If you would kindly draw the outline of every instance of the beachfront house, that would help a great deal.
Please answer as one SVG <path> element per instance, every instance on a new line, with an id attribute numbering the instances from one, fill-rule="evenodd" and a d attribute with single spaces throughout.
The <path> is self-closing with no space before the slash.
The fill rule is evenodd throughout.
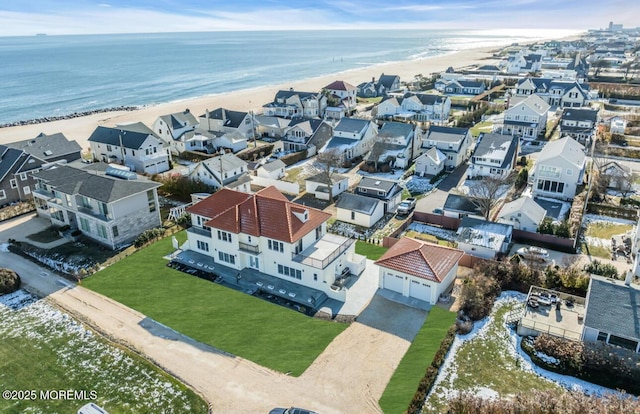
<path id="1" fill-rule="evenodd" d="M 284 136 L 286 131 L 290 124 L 291 119 L 283 118 L 274 116 L 256 115 L 255 117 L 256 134 L 264 140 L 266 141 L 280 139 Z"/>
<path id="2" fill-rule="evenodd" d="M 456 236 L 456 240 L 459 249 L 472 256 L 488 259 L 494 259 L 500 254 L 505 254 L 508 250 L 510 242 L 511 244 L 513 226 L 506 224 L 492 222 L 469 217 L 464 217 L 460 223 Z"/>
<path id="3" fill-rule="evenodd" d="M 370 197 L 384 201 L 384 213 L 389 213 L 394 212 L 401 200 L 402 192 L 402 188 L 396 181 L 380 179 L 373 177 L 364 176 L 358 184 L 354 193 L 363 196 Z"/>
<path id="4" fill-rule="evenodd" d="M 505 111 L 502 130 L 502 134 L 531 139 L 535 139 L 545 131 L 548 114 L 550 107 L 542 98 L 535 94 L 529 96 L 525 99 L 510 107 Z"/>
<path id="5" fill-rule="evenodd" d="M 94 160 L 110 163 L 116 163 L 124 165 L 133 171 L 146 174 L 157 174 L 167 171 L 171 168 L 169 150 L 155 132 L 139 121 L 138 123 L 119 125 L 111 127 L 98 126 L 88 139 Z"/>
<path id="6" fill-rule="evenodd" d="M 476 144 L 467 173 L 467 178 L 474 178 L 487 176 L 500 179 L 506 179 L 513 171 L 516 165 L 519 145 L 519 138 L 500 134 L 485 133 L 480 135 Z"/>
<path id="7" fill-rule="evenodd" d="M 247 193 L 251 192 L 250 186 L 251 180 L 248 174 L 248 169 L 247 162 L 230 153 L 225 154 L 214 157 L 198 162 L 188 175 L 191 180 L 202 182 L 217 189 L 224 187 Z"/>
<path id="8" fill-rule="evenodd" d="M 512 201 L 504 204 L 498 215 L 498 222 L 511 225 L 514 229 L 531 232 L 536 232 L 539 226 L 546 216 L 546 210 L 536 202 L 533 198 L 524 196 Z"/>
<path id="9" fill-rule="evenodd" d="M 577 187 L 583 183 L 586 163 L 586 156 L 582 145 L 570 137 L 566 137 L 561 139 L 548 142 L 540 152 L 530 176 L 533 183 L 533 197 L 550 197 L 565 200 L 572 200 L 576 193 Z"/>
<path id="10" fill-rule="evenodd" d="M 193 224 L 187 231 L 188 240 L 183 249 L 214 260 L 218 272 L 224 272 L 241 276 L 248 272 L 260 282 L 259 286 L 273 294 L 295 302 L 302 287 L 321 293 L 315 300 L 319 304 L 326 296 L 344 302 L 346 298 L 346 291 L 333 284 L 344 275 L 360 275 L 366 264 L 365 257 L 355 254 L 355 239 L 326 233 L 327 222 L 332 215 L 316 209 L 291 202 L 274 187 L 268 187 L 253 194 L 247 194 L 227 189 L 223 189 L 187 208 Z M 280 281 L 286 281 L 290 288 L 274 289 Z M 317 303 L 309 303 L 313 308 Z"/>
<path id="11" fill-rule="evenodd" d="M 338 104 L 331 105 L 335 107 L 343 108 L 346 115 L 349 115 L 355 111 L 357 104 L 356 100 L 357 92 L 357 88 L 349 83 L 342 81 L 335 81 L 324 87 L 323 90 L 328 98 L 327 101 L 331 101 Z"/>
<path id="12" fill-rule="evenodd" d="M 246 140 L 255 138 L 256 133 L 256 129 L 252 113 L 241 111 L 234 111 L 223 108 L 219 108 L 212 111 L 207 111 L 203 114 L 199 116 L 199 129 L 207 131 L 222 133 L 229 136 L 235 136 L 244 138 Z"/>
<path id="13" fill-rule="evenodd" d="M 400 81 L 400 77 L 396 75 L 385 75 L 383 72 L 378 79 L 372 78 L 372 81 L 360 83 L 357 87 L 357 96 L 364 98 L 378 97 L 385 96 L 389 93 L 399 91 L 401 87 Z"/>
<path id="14" fill-rule="evenodd" d="M 33 174 L 36 184 L 36 189 L 33 193 L 37 214 L 50 220 L 55 227 L 68 228 L 72 235 L 75 230 L 89 238 L 112 249 L 132 243 L 143 231 L 162 226 L 157 190 L 161 184 L 142 177 L 122 166 L 95 163 L 82 168 L 78 168 L 65 165 L 57 165 Z"/>
<path id="15" fill-rule="evenodd" d="M 400 294 L 405 297 L 418 300 L 430 305 L 435 305 L 439 299 L 449 288 L 454 282 L 457 274 L 458 264 L 464 253 L 460 250 L 417 240 L 408 237 L 404 237 L 399 240 L 381 257 L 375 263 L 379 268 L 379 288 Z"/>
<path id="16" fill-rule="evenodd" d="M 598 111 L 590 108 L 564 108 L 561 115 L 559 125 L 560 132 L 562 136 L 569 136 L 581 143 L 587 145 L 594 135 L 597 122 Z"/>
<path id="17" fill-rule="evenodd" d="M 69 140 L 61 133 L 49 135 L 42 133 L 34 138 L 0 145 L 0 206 L 8 205 L 12 203 L 31 200 L 35 182 L 31 174 L 38 171 L 52 163 L 65 163 L 80 159 L 81 155 L 81 147 L 77 142 Z"/>
<path id="18" fill-rule="evenodd" d="M 425 133 L 422 140 L 422 150 L 425 151 L 434 147 L 441 151 L 446 157 L 445 164 L 445 168 L 451 170 L 456 168 L 462 164 L 468 157 L 472 140 L 470 129 L 466 128 L 447 127 L 432 125 Z"/>
<path id="19" fill-rule="evenodd" d="M 187 109 L 183 110 L 185 111 L 159 116 L 151 127 L 157 136 L 163 141 L 165 147 L 168 147 L 173 155 L 178 155 L 185 151 L 185 141 L 187 141 L 189 135 L 193 135 L 193 131 L 198 127 L 199 123 L 198 119 Z"/>
<path id="20" fill-rule="evenodd" d="M 316 154 L 318 149 L 323 147 L 333 135 L 333 128 L 328 122 L 318 119 L 295 118 L 291 120 L 282 139 L 282 144 L 284 152 L 292 152 L 307 151 L 307 158 Z"/>
<path id="21" fill-rule="evenodd" d="M 275 116 L 289 119 L 298 117 L 311 118 L 322 118 L 327 105 L 327 97 L 321 92 L 304 92 L 296 91 L 292 88 L 288 90 L 281 90 L 277 92 L 272 102 L 263 105 L 263 115 L 268 116 Z"/>
<path id="22" fill-rule="evenodd" d="M 414 156 L 418 151 L 420 143 L 418 142 L 418 148 L 415 148 L 416 136 L 415 138 L 416 127 L 412 124 L 388 121 L 384 123 L 378 132 L 377 138 L 365 160 L 369 166 L 373 165 L 376 171 L 387 167 L 405 169 L 409 167 Z"/>
<path id="23" fill-rule="evenodd" d="M 349 193 L 342 193 L 335 205 L 337 220 L 363 227 L 369 228 L 377 223 L 384 216 L 384 202 L 378 199 Z"/>
<path id="24" fill-rule="evenodd" d="M 353 118 L 342 118 L 339 122 L 333 129 L 333 135 L 319 152 L 335 151 L 342 155 L 344 160 L 352 160 L 356 158 L 362 157 L 370 150 L 374 143 L 378 132 L 378 126 L 372 121 Z"/>
<path id="25" fill-rule="evenodd" d="M 430 148 L 416 159 L 415 164 L 415 173 L 423 177 L 425 176 L 430 177 L 436 176 L 444 170 L 447 156 L 435 146 Z"/>

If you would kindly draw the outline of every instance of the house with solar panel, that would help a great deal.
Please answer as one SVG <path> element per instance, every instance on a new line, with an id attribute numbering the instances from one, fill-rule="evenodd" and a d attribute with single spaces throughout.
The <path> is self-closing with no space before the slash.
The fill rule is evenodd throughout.
<path id="1" fill-rule="evenodd" d="M 115 127 L 107 127 L 101 126 L 97 127 L 88 139 L 94 160 L 110 163 L 116 163 L 126 166 L 132 171 L 143 174 L 157 174 L 167 171 L 171 168 L 169 150 L 157 134 L 141 122 L 119 125 Z"/>
<path id="2" fill-rule="evenodd" d="M 160 212 L 157 189 L 161 184 L 142 177 L 122 166 L 94 163 L 81 168 L 60 164 L 33 174 L 37 186 L 33 193 L 37 214 L 49 220 L 56 227 L 68 227 L 71 231 L 77 230 L 83 235 L 99 243 L 114 249 L 132 243 L 143 231 L 161 226 Z"/>

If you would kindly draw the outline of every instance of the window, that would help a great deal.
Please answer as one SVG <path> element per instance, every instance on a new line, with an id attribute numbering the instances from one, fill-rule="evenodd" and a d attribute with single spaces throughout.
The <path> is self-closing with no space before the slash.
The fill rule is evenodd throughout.
<path id="1" fill-rule="evenodd" d="M 112 146 L 111 145 L 107 145 L 107 151 L 111 152 L 112 150 Z"/>
<path id="2" fill-rule="evenodd" d="M 24 195 L 28 195 L 31 194 L 31 188 L 28 186 L 24 186 L 23 189 L 23 193 Z"/>
<path id="3" fill-rule="evenodd" d="M 226 232 L 218 230 L 217 233 L 218 239 L 227 242 L 232 242 L 232 238 L 231 233 Z"/>
<path id="4" fill-rule="evenodd" d="M 219 260 L 227 263 L 234 264 L 235 264 L 235 256 L 227 253 L 222 252 L 218 252 L 219 254 Z"/>
<path id="5" fill-rule="evenodd" d="M 351 220 L 355 220 L 355 213 L 353 210 L 351 213 Z"/>
<path id="6" fill-rule="evenodd" d="M 6 194 L 4 190 L 0 190 L 0 199 L 4 199 L 6 198 Z"/>
<path id="7" fill-rule="evenodd" d="M 291 277 L 296 279 L 301 280 L 301 270 L 288 267 L 288 266 L 278 264 L 278 273 L 285 276 Z"/>
<path id="8" fill-rule="evenodd" d="M 209 252 L 209 247 L 207 242 L 202 241 L 198 240 L 197 243 L 197 248 L 200 250 Z"/>
<path id="9" fill-rule="evenodd" d="M 269 250 L 277 251 L 282 253 L 284 249 L 283 248 L 283 243 L 278 241 L 268 239 L 268 246 Z"/>
<path id="10" fill-rule="evenodd" d="M 150 213 L 156 211 L 156 208 L 155 195 L 153 190 L 148 190 L 150 191 L 147 191 L 148 204 Z"/>
<path id="11" fill-rule="evenodd" d="M 314 273 L 314 281 L 317 281 L 318 280 L 318 276 L 317 273 Z"/>
<path id="12" fill-rule="evenodd" d="M 606 342 L 608 337 L 608 334 L 605 332 L 599 332 L 597 339 L 598 341 L 602 341 Z"/>
<path id="13" fill-rule="evenodd" d="M 20 173 L 20 175 L 19 176 L 21 181 L 26 181 L 27 179 L 27 174 L 25 173 Z"/>
<path id="14" fill-rule="evenodd" d="M 12 189 L 18 188 L 17 187 L 17 180 L 15 179 L 11 179 L 10 181 L 10 185 Z"/>
<path id="15" fill-rule="evenodd" d="M 572 169 L 567 169 L 566 171 L 566 175 L 569 176 L 571 176 L 573 174 Z"/>
<path id="16" fill-rule="evenodd" d="M 108 237 L 106 229 L 104 225 L 100 224 L 98 224 L 97 227 L 97 232 L 98 236 L 104 239 L 108 239 Z"/>
<path id="17" fill-rule="evenodd" d="M 119 232 L 117 226 L 113 226 L 112 229 L 112 233 L 114 238 L 117 238 L 119 236 Z"/>
<path id="18" fill-rule="evenodd" d="M 80 225 L 81 230 L 87 233 L 90 233 L 90 225 L 89 221 L 85 218 L 84 217 L 80 217 L 79 219 Z"/>

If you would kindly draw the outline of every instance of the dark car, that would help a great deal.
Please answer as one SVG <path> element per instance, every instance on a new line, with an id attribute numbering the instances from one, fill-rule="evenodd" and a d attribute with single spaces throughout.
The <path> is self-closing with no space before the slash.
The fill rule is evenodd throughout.
<path id="1" fill-rule="evenodd" d="M 318 414 L 317 412 L 305 409 L 293 407 L 289 408 L 275 408 L 270 411 L 270 414 Z"/>

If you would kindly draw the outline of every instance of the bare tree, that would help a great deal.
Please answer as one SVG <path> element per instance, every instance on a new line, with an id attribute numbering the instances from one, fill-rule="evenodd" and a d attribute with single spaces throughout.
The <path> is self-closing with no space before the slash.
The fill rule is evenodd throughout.
<path id="1" fill-rule="evenodd" d="M 594 68 L 594 77 L 596 77 L 597 78 L 602 70 L 611 67 L 611 62 L 603 59 L 599 59 L 592 63 L 592 67 Z"/>
<path id="2" fill-rule="evenodd" d="M 336 170 L 340 167 L 343 161 L 343 154 L 338 149 L 334 148 L 323 152 L 317 155 L 313 166 L 317 173 L 326 184 L 328 188 L 329 202 L 333 204 L 333 179 L 337 172 Z"/>
<path id="3" fill-rule="evenodd" d="M 638 178 L 637 174 L 631 172 L 624 174 L 616 174 L 612 179 L 615 183 L 615 189 L 620 192 L 623 198 L 627 198 L 633 191 L 634 184 Z"/>
<path id="4" fill-rule="evenodd" d="M 510 184 L 513 180 L 512 175 L 505 179 L 491 176 L 486 176 L 474 182 L 474 185 L 470 186 L 468 194 L 472 203 L 476 206 L 487 221 L 491 221 L 491 212 L 500 202 L 499 197 L 504 185 Z"/>

